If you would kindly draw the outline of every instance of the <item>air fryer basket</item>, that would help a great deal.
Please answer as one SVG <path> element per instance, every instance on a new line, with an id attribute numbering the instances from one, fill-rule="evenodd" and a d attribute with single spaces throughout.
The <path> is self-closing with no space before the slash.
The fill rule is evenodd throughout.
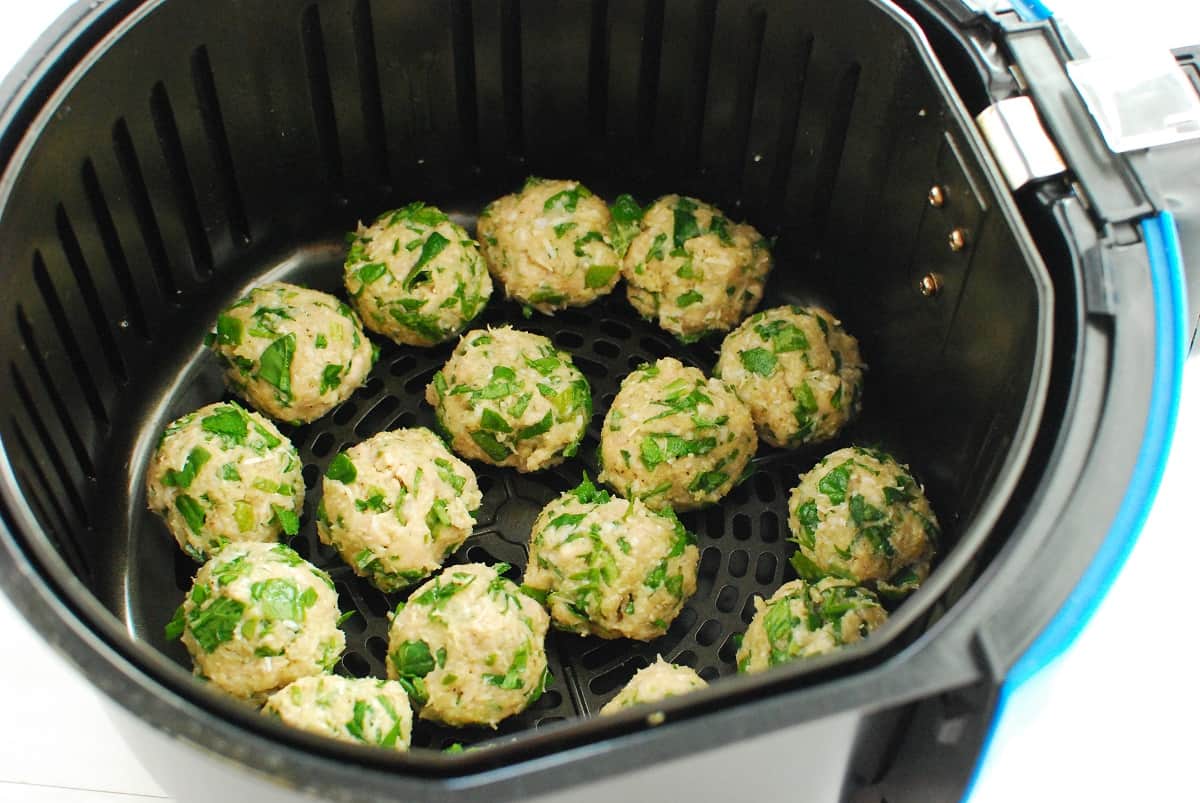
<path id="1" fill-rule="evenodd" d="M 217 713 L 188 733 L 199 744 L 207 727 L 237 756 L 236 734 L 269 734 L 275 747 L 418 775 L 452 775 L 505 765 L 639 729 L 638 715 L 582 722 L 658 652 L 712 680 L 735 674 L 733 637 L 750 621 L 753 600 L 788 580 L 787 489 L 825 452 L 848 443 L 879 444 L 913 466 L 944 526 L 939 567 L 926 586 L 899 608 L 887 628 L 844 655 L 791 665 L 763 678 L 728 679 L 665 710 L 685 723 L 768 694 L 795 693 L 896 661 L 965 593 L 1007 536 L 997 522 L 1027 461 L 1049 384 L 1053 298 L 1048 275 L 958 100 L 913 21 L 882 0 L 809 3 L 657 0 L 388 2 L 365 0 L 229 0 L 219 3 L 114 2 L 91 15 L 98 42 L 79 32 L 61 56 L 78 67 L 45 78 L 45 105 L 29 110 L 0 187 L 0 353 L 8 373 L 0 394 L 5 518 L 31 568 L 149 694 Z M 760 449 L 755 474 L 718 507 L 685 516 L 701 547 L 699 590 L 665 637 L 645 645 L 551 634 L 548 644 L 555 683 L 533 709 L 489 732 L 416 726 L 415 746 L 493 740 L 486 750 L 451 758 L 424 752 L 389 757 L 324 742 L 260 721 L 190 680 L 186 653 L 161 634 L 195 569 L 144 507 L 143 469 L 162 427 L 175 416 L 224 396 L 217 364 L 199 345 L 218 309 L 257 283 L 279 277 L 338 293 L 344 234 L 360 219 L 416 199 L 438 204 L 469 228 L 485 202 L 514 188 L 528 174 L 579 178 L 604 197 L 630 191 L 644 203 L 667 191 L 698 195 L 777 238 L 776 265 L 763 306 L 816 301 L 828 306 L 859 339 L 869 367 L 863 417 L 839 442 L 797 451 Z M 708 370 L 714 362 L 714 342 L 683 346 L 633 314 L 620 291 L 590 308 L 523 320 L 518 307 L 495 299 L 477 323 L 514 322 L 570 350 L 593 386 L 597 410 L 579 459 L 535 476 L 476 465 L 485 496 L 475 533 L 455 559 L 524 563 L 528 529 L 540 506 L 590 471 L 600 423 L 622 377 L 641 362 L 670 354 Z M 288 431 L 305 460 L 305 525 L 291 545 L 335 578 L 343 610 L 355 609 L 340 672 L 383 675 L 388 612 L 402 595 L 385 596 L 358 579 L 315 537 L 316 482 L 334 453 L 379 431 L 434 421 L 420 395 L 451 347 L 422 350 L 382 343 L 382 355 L 367 385 L 325 419 Z M 927 274 L 941 285 L 932 296 L 918 290 Z M 930 186 L 942 187 L 945 205 L 927 202 Z"/>

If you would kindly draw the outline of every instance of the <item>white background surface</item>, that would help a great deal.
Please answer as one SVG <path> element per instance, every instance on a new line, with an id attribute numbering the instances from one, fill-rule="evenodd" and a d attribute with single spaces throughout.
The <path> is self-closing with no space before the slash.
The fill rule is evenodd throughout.
<path id="1" fill-rule="evenodd" d="M 1126 568 L 1073 650 L 1032 682 L 1011 710 L 971 803 L 1008 803 L 1012 801 L 1153 801 L 1200 800 L 1192 774 L 1200 740 L 1195 735 L 1200 709 L 1195 673 L 1200 657 L 1191 611 L 1196 605 L 1193 576 L 1200 563 L 1200 532 L 1194 510 L 1200 464 L 1200 359 L 1189 363 L 1180 427 L 1158 503 Z M 34 634 L 4 596 L 0 594 L 0 712 L 0 803 L 125 803 L 166 798 L 112 729 L 99 695 Z M 1094 53 L 1151 45 L 1174 47 L 1200 42 L 1200 4 L 1192 0 L 1056 0 L 1048 5 L 1069 22 Z M 37 36 L 68 3 L 62 0 L 0 0 L 0 74 L 6 74 Z"/>

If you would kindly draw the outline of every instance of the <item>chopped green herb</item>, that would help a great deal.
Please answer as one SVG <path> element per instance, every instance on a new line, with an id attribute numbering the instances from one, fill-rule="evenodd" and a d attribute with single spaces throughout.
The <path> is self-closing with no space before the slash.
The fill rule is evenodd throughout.
<path id="1" fill-rule="evenodd" d="M 651 589 L 656 589 L 662 586 L 666 580 L 667 564 L 665 560 L 660 560 L 647 575 L 644 581 L 644 585 Z"/>
<path id="2" fill-rule="evenodd" d="M 341 373 L 344 367 L 339 364 L 327 364 L 324 368 L 319 388 L 319 393 L 323 395 L 329 391 L 338 388 L 341 384 Z"/>
<path id="3" fill-rule="evenodd" d="M 796 551 L 790 558 L 790 562 L 800 578 L 810 582 L 817 582 L 825 575 L 814 562 L 800 551 Z"/>
<path id="4" fill-rule="evenodd" d="M 204 651 L 211 654 L 221 645 L 231 640 L 246 608 L 241 602 L 225 597 L 219 597 L 206 607 L 192 610 L 187 616 L 187 626 L 192 636 Z"/>
<path id="5" fill-rule="evenodd" d="M 815 549 L 815 532 L 820 523 L 819 511 L 814 500 L 809 500 L 797 508 L 796 513 L 798 519 L 802 526 L 801 540 L 804 545 L 811 549 Z"/>
<path id="6" fill-rule="evenodd" d="M 296 535 L 299 531 L 299 518 L 295 512 L 277 505 L 271 505 L 274 515 L 274 519 L 280 526 L 285 535 L 291 536 Z"/>
<path id="7" fill-rule="evenodd" d="M 417 200 L 404 207 L 391 213 L 387 225 L 392 226 L 405 221 L 424 226 L 433 227 L 450 219 L 437 207 L 429 206 Z"/>
<path id="8" fill-rule="evenodd" d="M 644 212 L 631 195 L 623 194 L 617 197 L 610 208 L 612 220 L 610 231 L 610 239 L 614 248 L 619 256 L 623 257 L 627 250 L 631 241 L 640 231 L 640 225 Z"/>
<path id="9" fill-rule="evenodd" d="M 546 605 L 548 597 L 548 591 L 522 584 L 519 588 L 520 592 L 533 599 L 543 606 Z"/>
<path id="10" fill-rule="evenodd" d="M 546 288 L 540 288 L 529 296 L 529 302 L 533 304 L 561 305 L 566 299 L 565 295 L 556 291 Z"/>
<path id="11" fill-rule="evenodd" d="M 447 500 L 440 498 L 434 500 L 426 518 L 426 523 L 432 532 L 436 532 L 439 527 L 443 526 L 447 526 L 451 524 L 451 519 L 449 513 Z"/>
<path id="12" fill-rule="evenodd" d="M 364 265 L 358 268 L 355 273 L 355 277 L 361 284 L 365 285 L 370 284 L 382 277 L 387 271 L 386 263 L 378 262 Z"/>
<path id="13" fill-rule="evenodd" d="M 204 431 L 222 436 L 223 440 L 237 444 L 242 444 L 248 432 L 246 417 L 242 411 L 233 406 L 225 406 L 216 409 L 213 413 L 204 417 L 201 421 L 201 426 Z"/>
<path id="14" fill-rule="evenodd" d="M 423 678 L 435 669 L 435 660 L 426 642 L 419 640 L 409 640 L 401 643 L 389 656 L 393 666 L 397 673 L 399 681 L 417 702 L 424 702 L 427 698 Z"/>
<path id="15" fill-rule="evenodd" d="M 271 578 L 251 584 L 251 598 L 259 603 L 266 619 L 274 621 L 288 621 L 300 623 L 304 621 L 304 612 L 300 602 L 301 593 L 294 581 L 280 578 Z"/>
<path id="16" fill-rule="evenodd" d="M 553 417 L 552 413 L 548 411 L 542 419 L 537 423 L 520 429 L 516 436 L 518 441 L 525 440 L 545 433 L 549 431 L 553 424 Z"/>
<path id="17" fill-rule="evenodd" d="M 504 675 L 492 674 L 483 674 L 483 680 L 487 683 L 504 689 L 513 690 L 523 688 L 524 682 L 522 675 L 526 669 L 528 658 L 528 650 L 523 647 L 515 652 L 508 670 Z"/>
<path id="18" fill-rule="evenodd" d="M 570 189 L 561 191 L 549 197 L 543 205 L 543 211 L 549 212 L 559 207 L 569 213 L 574 213 L 581 198 L 591 197 L 592 193 L 582 185 L 577 185 Z"/>
<path id="19" fill-rule="evenodd" d="M 510 433 L 512 428 L 504 418 L 494 411 L 489 408 L 484 408 L 481 415 L 481 426 L 486 430 L 494 432 Z"/>
<path id="20" fill-rule="evenodd" d="M 168 469 L 165 473 L 163 479 L 163 484 L 169 487 L 176 487 L 184 489 L 188 489 L 198 473 L 211 457 L 210 453 L 202 447 L 198 446 L 193 448 L 186 459 L 185 464 L 181 470 Z"/>
<path id="21" fill-rule="evenodd" d="M 679 307 L 684 308 L 704 300 L 704 295 L 693 289 L 686 292 L 680 295 L 676 298 L 676 302 Z"/>
<path id="22" fill-rule="evenodd" d="M 423 270 L 428 263 L 434 259 L 449 245 L 450 240 L 434 230 L 429 236 L 422 248 L 419 258 L 403 281 L 404 290 L 411 290 L 417 285 L 429 279 L 428 271 Z"/>
<path id="23" fill-rule="evenodd" d="M 285 403 L 291 401 L 291 366 L 296 346 L 296 336 L 290 333 L 273 341 L 261 354 L 258 373 L 259 378 L 275 387 L 278 391 L 281 400 Z"/>
<path id="24" fill-rule="evenodd" d="M 535 359 L 525 358 L 527 364 L 544 377 L 548 377 L 563 364 L 556 356 L 546 356 Z"/>
<path id="25" fill-rule="evenodd" d="M 512 451 L 505 445 L 499 442 L 492 433 L 484 430 L 475 430 L 470 432 L 470 437 L 484 452 L 492 460 L 496 462 L 501 462 L 511 455 Z"/>
<path id="26" fill-rule="evenodd" d="M 164 629 L 164 636 L 167 641 L 173 641 L 178 639 L 183 633 L 186 627 L 185 622 L 184 606 L 180 605 L 176 609 L 172 618 L 167 624 Z"/>
<path id="27" fill-rule="evenodd" d="M 702 234 L 694 214 L 698 207 L 695 201 L 686 197 L 681 197 L 675 207 L 674 212 L 674 244 L 676 249 L 682 249 L 686 241 Z"/>
<path id="28" fill-rule="evenodd" d="M 427 340 L 435 342 L 441 341 L 445 336 L 436 316 L 404 311 L 391 306 L 388 311 L 392 318 L 401 325 L 411 330 Z"/>
<path id="29" fill-rule="evenodd" d="M 465 583 L 451 582 L 443 583 L 441 576 L 434 578 L 431 585 L 418 596 L 409 601 L 413 603 L 441 608 L 446 601 L 475 579 L 473 575 L 465 575 L 471 579 Z"/>
<path id="30" fill-rule="evenodd" d="M 659 233 L 654 239 L 650 248 L 647 253 L 646 262 L 652 259 L 663 260 L 665 257 L 665 248 L 668 238 L 665 233 Z"/>
<path id="31" fill-rule="evenodd" d="M 615 265 L 592 265 L 587 270 L 585 274 L 585 287 L 595 289 L 605 287 L 617 272 L 619 268 Z"/>
<path id="32" fill-rule="evenodd" d="M 218 316 L 216 331 L 216 344 L 235 347 L 241 344 L 243 337 L 243 322 L 239 319 L 222 313 Z"/>
<path id="33" fill-rule="evenodd" d="M 367 742 L 364 731 L 365 718 L 369 707 L 367 702 L 360 700 L 354 702 L 353 711 L 353 718 L 345 724 L 346 731 L 359 741 Z"/>
<path id="34" fill-rule="evenodd" d="M 827 496 L 832 504 L 841 504 L 844 500 L 850 476 L 850 461 L 847 461 L 836 468 L 826 473 L 820 480 L 818 484 L 818 490 Z"/>
<path id="35" fill-rule="evenodd" d="M 603 234 L 593 230 L 574 240 L 574 255 L 582 258 L 587 256 L 587 252 L 583 249 L 589 242 L 604 242 Z"/>
<path id="36" fill-rule="evenodd" d="M 728 474 L 722 471 L 710 470 L 702 473 L 695 478 L 688 486 L 688 490 L 693 493 L 711 493 L 715 491 L 731 479 Z"/>
<path id="37" fill-rule="evenodd" d="M 243 500 L 239 500 L 235 503 L 234 518 L 240 532 L 250 532 L 255 527 L 255 517 L 253 507 L 248 503 Z"/>
<path id="38" fill-rule="evenodd" d="M 447 460 L 443 458 L 435 458 L 435 463 L 439 477 L 452 486 L 457 494 L 461 494 L 467 479 L 453 471 L 453 465 Z"/>
<path id="39" fill-rule="evenodd" d="M 714 215 L 711 220 L 709 226 L 710 233 L 716 234 L 723 245 L 732 245 L 733 241 L 729 231 L 729 221 L 723 217 L 718 215 Z"/>
<path id="40" fill-rule="evenodd" d="M 764 377 L 770 377 L 774 372 L 778 361 L 775 355 L 763 348 L 754 348 L 741 351 L 739 355 L 742 365 L 749 371 Z"/>
<path id="41" fill-rule="evenodd" d="M 325 477 L 346 484 L 352 483 L 357 477 L 357 470 L 350 458 L 343 452 L 335 456 L 329 465 L 325 473 Z"/>
<path id="42" fill-rule="evenodd" d="M 771 343 L 773 351 L 777 354 L 808 349 L 810 345 L 806 335 L 800 328 L 785 320 L 775 320 L 765 324 L 759 324 L 754 327 L 755 331 L 762 339 Z"/>
<path id="43" fill-rule="evenodd" d="M 589 476 L 585 473 L 581 482 L 577 487 L 569 491 L 581 504 L 603 504 L 609 501 L 611 497 L 608 491 L 599 488 L 591 481 Z"/>
<path id="44" fill-rule="evenodd" d="M 549 521 L 549 526 L 554 528 L 565 527 L 573 527 L 577 525 L 586 518 L 586 514 L 577 514 L 563 513 Z"/>
<path id="45" fill-rule="evenodd" d="M 662 451 L 656 442 L 652 437 L 647 436 L 641 441 L 640 452 L 641 461 L 648 470 L 653 470 L 660 464 L 664 462 L 665 458 Z"/>
<path id="46" fill-rule="evenodd" d="M 181 494 L 175 498 L 175 506 L 184 519 L 193 534 L 199 535 L 206 519 L 206 513 L 199 503 L 189 495 Z"/>

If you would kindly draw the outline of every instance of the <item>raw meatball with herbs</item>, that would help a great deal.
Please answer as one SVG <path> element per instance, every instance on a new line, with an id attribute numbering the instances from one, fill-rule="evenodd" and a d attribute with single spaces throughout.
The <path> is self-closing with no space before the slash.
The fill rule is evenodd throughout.
<path id="1" fill-rule="evenodd" d="M 577 181 L 549 180 L 530 177 L 519 193 L 504 196 L 488 205 L 478 218 L 477 232 L 489 271 L 503 286 L 508 297 L 545 314 L 567 307 L 587 305 L 600 296 L 611 292 L 620 277 L 620 259 L 609 241 L 612 218 L 606 203 Z"/>
<path id="2" fill-rule="evenodd" d="M 494 727 L 502 720 L 524 710 L 541 696 L 549 680 L 544 643 L 549 617 L 535 601 L 502 575 L 508 565 L 469 564 L 450 567 L 417 589 L 394 616 L 389 633 L 388 674 L 404 686 L 414 704 L 420 706 L 420 717 L 453 726 L 483 725 Z"/>
<path id="3" fill-rule="evenodd" d="M 878 450 L 850 447 L 830 453 L 801 478 L 789 501 L 789 525 L 798 549 L 791 561 L 802 578 L 813 580 L 829 575 L 867 586 L 889 595 L 904 594 L 917 588 L 927 578 L 939 535 L 938 522 L 923 491 L 906 468 L 889 455 Z"/>
<path id="4" fill-rule="evenodd" d="M 382 214 L 370 227 L 361 226 L 348 237 L 350 246 L 344 269 L 345 288 L 367 327 L 399 344 L 429 346 L 444 342 L 461 332 L 485 306 L 494 288 L 477 246 L 465 230 L 437 208 L 416 202 L 398 210 Z"/>
<path id="5" fill-rule="evenodd" d="M 546 337 L 506 327 L 473 331 L 464 335 L 448 362 L 433 378 L 426 390 L 426 400 L 435 410 L 439 425 L 456 452 L 465 457 L 529 472 L 552 466 L 575 454 L 592 415 L 591 386 L 566 353 L 555 348 Z"/>
<path id="6" fill-rule="evenodd" d="M 738 672 L 759 672 L 794 659 L 811 657 L 831 652 L 845 645 L 859 641 L 886 621 L 887 613 L 873 593 L 846 580 L 826 578 L 818 582 L 795 580 L 782 585 L 765 603 L 759 596 L 754 601 L 756 613 L 743 638 L 737 653 Z"/>
<path id="7" fill-rule="evenodd" d="M 382 432 L 334 457 L 323 479 L 323 498 L 318 513 L 318 533 L 322 542 L 335 547 L 354 571 L 385 592 L 393 592 L 429 576 L 469 537 L 474 523 L 472 512 L 478 508 L 482 498 L 472 468 L 453 455 L 438 436 L 425 428 Z"/>
<path id="8" fill-rule="evenodd" d="M 688 343 L 711 333 L 729 331 L 758 306 L 772 263 L 769 243 L 752 225 L 731 223 L 718 208 L 691 198 L 668 194 L 644 211 L 640 233 L 633 239 L 624 257 L 622 271 L 626 280 L 629 301 L 644 318 L 657 321 L 661 327 Z"/>
<path id="9" fill-rule="evenodd" d="M 219 315 L 215 331 L 210 336 L 212 347 L 226 365 L 226 382 L 231 390 L 261 412 L 288 423 L 307 423 L 319 418 L 346 399 L 365 382 L 377 355 L 374 346 L 364 334 L 357 315 L 344 303 L 329 294 L 281 282 L 273 282 L 253 290 Z"/>
<path id="10" fill-rule="evenodd" d="M 605 638 L 629 638 L 646 641 L 662 636 L 696 589 L 699 554 L 693 537 L 668 507 L 657 513 L 638 500 L 627 501 L 598 489 L 588 479 L 545 507 L 533 525 L 524 588 L 543 599 L 558 629 Z"/>
<path id="11" fill-rule="evenodd" d="M 413 716 L 407 693 L 399 683 L 371 678 L 354 679 L 331 675 L 319 675 L 298 679 L 269 697 L 263 709 L 264 714 L 275 717 L 289 726 L 343 741 L 380 747 L 397 751 L 405 751 L 410 747 Z"/>
<path id="12" fill-rule="evenodd" d="M 832 439 L 859 412 L 864 368 L 856 339 L 846 333 L 838 320 L 819 307 L 779 307 L 755 314 L 724 339 L 715 373 L 731 386 L 749 408 L 761 439 L 775 446 L 788 447 Z"/>
<path id="13" fill-rule="evenodd" d="M 233 403 L 212 404 L 174 420 L 166 429 L 149 463 L 146 478 L 148 507 L 162 518 L 184 552 L 199 563 L 229 543 L 275 541 L 281 534 L 296 535 L 305 494 L 301 463 L 297 451 L 272 422 Z"/>
<path id="14" fill-rule="evenodd" d="M 644 364 L 624 379 L 602 426 L 600 450 L 602 469 L 599 479 L 615 488 L 622 496 L 640 499 L 653 509 L 672 507 L 677 510 L 690 510 L 714 503 L 726 495 L 742 477 L 758 445 L 751 414 L 733 392 L 720 380 L 706 378 L 699 369 L 687 367 L 674 358 L 664 358 L 653 364 Z"/>
<path id="15" fill-rule="evenodd" d="M 191 590 L 166 628 L 167 640 L 180 638 L 192 657 L 196 673 L 232 695 L 256 701 L 298 679 L 332 670 L 345 646 L 344 634 L 338 629 L 339 613 L 336 592 L 328 575 L 301 558 L 295 551 L 281 544 L 250 543 L 231 545 L 209 560 L 196 574 Z"/>
<path id="16" fill-rule="evenodd" d="M 707 686 L 706 682 L 692 668 L 665 662 L 660 655 L 654 663 L 639 670 L 614 698 L 604 705 L 600 710 L 601 715 L 613 714 L 627 708 L 649 703 L 658 702 L 671 697 L 680 696 Z"/>

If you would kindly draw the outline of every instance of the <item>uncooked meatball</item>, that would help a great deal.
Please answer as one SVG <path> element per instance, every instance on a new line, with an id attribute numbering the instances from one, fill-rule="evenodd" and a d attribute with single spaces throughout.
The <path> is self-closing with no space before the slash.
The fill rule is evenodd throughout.
<path id="1" fill-rule="evenodd" d="M 668 194 L 644 211 L 640 233 L 633 239 L 624 257 L 622 270 L 630 302 L 645 319 L 656 320 L 661 327 L 688 343 L 711 333 L 729 331 L 758 306 L 772 262 L 769 242 L 751 225 L 731 223 L 718 208 L 691 198 Z"/>
<path id="2" fill-rule="evenodd" d="M 714 373 L 730 385 L 750 410 L 760 438 L 774 446 L 791 447 L 833 439 L 860 410 L 864 367 L 856 340 L 844 331 L 839 321 L 820 307 L 779 307 L 753 315 L 725 338 Z"/>
<path id="3" fill-rule="evenodd" d="M 798 549 L 791 561 L 801 577 L 814 580 L 827 575 L 842 578 L 889 595 L 899 595 L 914 590 L 927 578 L 939 535 L 938 522 L 920 486 L 906 469 L 888 454 L 872 449 L 852 447 L 834 451 L 803 476 L 789 499 L 789 525 Z"/>
<path id="4" fill-rule="evenodd" d="M 441 439 L 428 429 L 416 428 L 380 433 L 333 458 L 323 480 L 323 498 L 318 513 L 318 533 L 322 542 L 335 547 L 354 571 L 385 592 L 393 592 L 429 576 L 469 537 L 474 523 L 472 512 L 478 508 L 482 499 L 473 470 L 449 451 Z"/>
<path id="5" fill-rule="evenodd" d="M 624 379 L 603 424 L 600 451 L 603 469 L 598 479 L 614 487 L 622 496 L 641 499 L 651 508 L 695 509 L 720 500 L 738 483 L 757 448 L 757 438 L 749 410 L 721 380 L 706 378 L 698 368 L 686 367 L 675 358 L 664 358 L 653 364 L 644 364 Z"/>
<path id="6" fill-rule="evenodd" d="M 554 465 L 575 454 L 592 415 L 591 388 L 582 373 L 574 365 L 569 354 L 555 348 L 546 337 L 505 327 L 485 330 L 475 330 L 464 335 L 448 362 L 433 378 L 426 390 L 426 400 L 435 410 L 439 425 L 456 452 L 470 459 L 530 472 Z"/>
<path id="7" fill-rule="evenodd" d="M 449 567 L 432 580 L 419 587 L 395 615 L 389 632 L 388 677 L 399 680 L 420 710 L 420 717 L 453 726 L 486 725 L 494 728 L 501 720 L 521 712 L 542 695 L 549 680 L 544 642 L 548 626 L 548 615 L 537 603 L 500 574 L 509 567 L 471 564 Z"/>
<path id="8" fill-rule="evenodd" d="M 678 696 L 706 687 L 707 683 L 691 668 L 668 663 L 660 655 L 654 663 L 638 671 L 616 696 L 601 708 L 599 713 L 603 715 L 614 714 L 626 708 L 648 703 L 657 702 L 671 697 Z"/>
<path id="9" fill-rule="evenodd" d="M 405 751 L 410 747 L 413 715 L 407 694 L 399 683 L 371 678 L 353 679 L 327 674 L 301 678 L 289 684 L 269 697 L 263 709 L 264 714 L 276 717 L 289 726 L 343 741 L 380 747 L 397 751 Z"/>
<path id="10" fill-rule="evenodd" d="M 508 297 L 547 315 L 566 307 L 584 306 L 612 290 L 620 277 L 620 259 L 610 242 L 612 219 L 607 205 L 577 181 L 552 180 L 530 177 L 519 193 L 504 196 L 490 204 L 479 216 L 477 231 L 489 271 L 503 286 Z"/>
<path id="11" fill-rule="evenodd" d="M 214 333 L 209 334 L 212 347 L 226 365 L 225 379 L 231 390 L 261 412 L 287 423 L 307 423 L 319 418 L 346 399 L 365 382 L 377 355 L 373 345 L 364 334 L 357 315 L 344 303 L 329 294 L 281 282 L 273 282 L 254 289 L 219 315 Z"/>
<path id="12" fill-rule="evenodd" d="M 607 638 L 629 638 L 646 641 L 662 636 L 696 589 L 699 554 L 694 538 L 668 507 L 657 513 L 638 500 L 627 501 L 598 489 L 586 477 L 581 484 L 545 506 L 531 529 L 529 559 L 523 586 L 543 595 L 555 625 L 560 629 Z"/>
<path id="13" fill-rule="evenodd" d="M 815 583 L 796 579 L 783 585 L 765 603 L 760 596 L 754 599 L 756 612 L 737 652 L 738 672 L 759 672 L 794 659 L 811 657 L 831 652 L 846 644 L 857 642 L 886 621 L 887 613 L 873 593 L 846 580 L 827 578 Z"/>
<path id="14" fill-rule="evenodd" d="M 305 494 L 301 462 L 294 446 L 269 420 L 232 402 L 207 405 L 172 422 L 165 430 L 150 461 L 146 477 L 148 507 L 162 517 L 172 535 L 186 554 L 200 563 L 230 542 L 276 541 L 280 534 L 296 535 Z"/>
<path id="15" fill-rule="evenodd" d="M 361 226 L 349 237 L 350 245 L 344 268 L 344 284 L 353 304 L 368 328 L 402 345 L 429 346 L 449 340 L 463 330 L 486 305 L 494 288 L 477 245 L 464 229 L 437 208 L 416 201 L 400 209 L 382 214 L 370 227 Z"/>
<path id="16" fill-rule="evenodd" d="M 338 628 L 337 594 L 328 575 L 301 558 L 293 549 L 281 544 L 250 543 L 229 545 L 201 567 L 186 598 L 166 627 L 167 640 L 180 638 L 193 659 L 195 671 L 231 695 L 260 702 L 267 695 L 300 678 L 329 671 L 337 662 L 345 646 L 344 634 Z"/>

